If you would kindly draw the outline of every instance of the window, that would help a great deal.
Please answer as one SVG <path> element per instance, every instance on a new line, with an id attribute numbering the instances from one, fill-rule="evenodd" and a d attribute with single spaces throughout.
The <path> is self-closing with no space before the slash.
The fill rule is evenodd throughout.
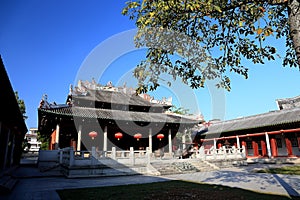
<path id="1" fill-rule="evenodd" d="M 282 142 L 281 138 L 276 138 L 277 148 L 282 148 Z"/>
<path id="2" fill-rule="evenodd" d="M 297 138 L 293 137 L 291 138 L 290 139 L 292 146 L 293 147 L 298 147 L 298 143 Z"/>
<path id="3" fill-rule="evenodd" d="M 252 141 L 247 141 L 246 144 L 247 149 L 252 149 L 253 148 L 252 145 Z"/>

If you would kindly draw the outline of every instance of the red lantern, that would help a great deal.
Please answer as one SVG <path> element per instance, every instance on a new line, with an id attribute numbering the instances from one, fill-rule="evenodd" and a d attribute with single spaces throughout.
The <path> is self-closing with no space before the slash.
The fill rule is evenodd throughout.
<path id="1" fill-rule="evenodd" d="M 140 133 L 138 133 L 134 135 L 134 138 L 137 139 L 138 142 L 139 140 L 142 136 L 142 134 Z"/>
<path id="2" fill-rule="evenodd" d="M 92 139 L 93 141 L 95 137 L 97 137 L 98 134 L 96 133 L 98 132 L 93 131 L 89 133 L 89 135 Z"/>
<path id="3" fill-rule="evenodd" d="M 120 132 L 119 132 L 115 134 L 115 139 L 116 137 L 119 141 L 123 136 L 124 135 Z"/>
<path id="4" fill-rule="evenodd" d="M 164 138 L 164 135 L 162 134 L 158 134 L 157 137 L 160 141 Z"/>

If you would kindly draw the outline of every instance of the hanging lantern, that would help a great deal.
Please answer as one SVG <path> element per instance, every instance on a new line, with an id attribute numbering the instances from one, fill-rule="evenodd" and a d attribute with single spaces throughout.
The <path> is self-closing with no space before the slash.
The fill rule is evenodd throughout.
<path id="1" fill-rule="evenodd" d="M 96 136 L 97 138 L 98 133 L 95 131 L 91 131 L 89 134 L 89 135 L 92 139 L 93 141 Z"/>
<path id="2" fill-rule="evenodd" d="M 162 134 L 158 134 L 157 137 L 160 141 L 164 138 L 164 135 Z"/>
<path id="3" fill-rule="evenodd" d="M 142 134 L 140 133 L 136 133 L 134 136 L 135 140 L 136 138 L 138 142 L 141 137 L 142 139 Z"/>
<path id="4" fill-rule="evenodd" d="M 119 141 L 123 136 L 124 135 L 120 132 L 119 132 L 115 134 L 115 139 L 116 137 Z"/>

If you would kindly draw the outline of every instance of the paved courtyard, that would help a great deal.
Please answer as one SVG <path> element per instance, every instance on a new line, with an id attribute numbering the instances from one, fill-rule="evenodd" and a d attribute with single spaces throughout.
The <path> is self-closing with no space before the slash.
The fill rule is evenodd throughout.
<path id="1" fill-rule="evenodd" d="M 68 179 L 60 175 L 56 172 L 41 173 L 37 168 L 31 167 L 20 167 L 15 172 L 15 176 L 19 177 L 20 180 L 10 195 L 0 196 L 0 199 L 9 200 L 56 200 L 60 199 L 56 191 L 58 189 L 111 186 L 116 185 L 136 184 L 174 180 L 182 180 L 214 184 L 218 184 L 261 192 L 285 195 L 300 196 L 300 176 L 292 175 L 285 175 L 253 173 L 252 170 L 255 168 L 263 168 L 269 166 L 265 164 L 254 164 L 254 165 L 243 167 L 237 167 L 222 169 L 218 171 L 192 173 L 186 174 L 180 174 L 164 176 L 146 176 L 142 175 L 110 177 L 90 178 L 86 178 Z"/>

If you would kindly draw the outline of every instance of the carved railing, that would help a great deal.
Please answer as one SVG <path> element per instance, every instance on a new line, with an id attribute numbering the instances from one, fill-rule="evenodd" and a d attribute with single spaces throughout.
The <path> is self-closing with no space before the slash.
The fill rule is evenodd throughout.
<path id="1" fill-rule="evenodd" d="M 200 149 L 194 152 L 197 154 L 195 154 L 197 158 L 200 158 L 204 160 L 213 160 L 232 159 L 245 159 L 246 157 L 245 148 L 243 145 L 241 148 L 231 147 L 227 147 L 223 146 L 222 148 L 216 149 L 213 147 L 209 149 L 205 149 L 204 147 L 200 147 Z"/>
<path id="2" fill-rule="evenodd" d="M 147 150 L 134 150 L 132 146 L 129 150 L 121 151 L 117 151 L 115 147 L 113 147 L 111 151 L 97 151 L 93 146 L 91 151 L 74 151 L 72 147 L 68 147 L 70 148 L 65 148 L 60 150 L 59 157 L 60 163 L 67 166 L 73 166 L 94 165 L 101 164 L 101 160 L 104 163 L 108 163 L 107 160 L 108 159 L 114 160 L 125 164 L 129 164 L 133 165 L 143 163 L 145 164 L 150 163 L 150 156 L 151 154 L 147 147 Z"/>

